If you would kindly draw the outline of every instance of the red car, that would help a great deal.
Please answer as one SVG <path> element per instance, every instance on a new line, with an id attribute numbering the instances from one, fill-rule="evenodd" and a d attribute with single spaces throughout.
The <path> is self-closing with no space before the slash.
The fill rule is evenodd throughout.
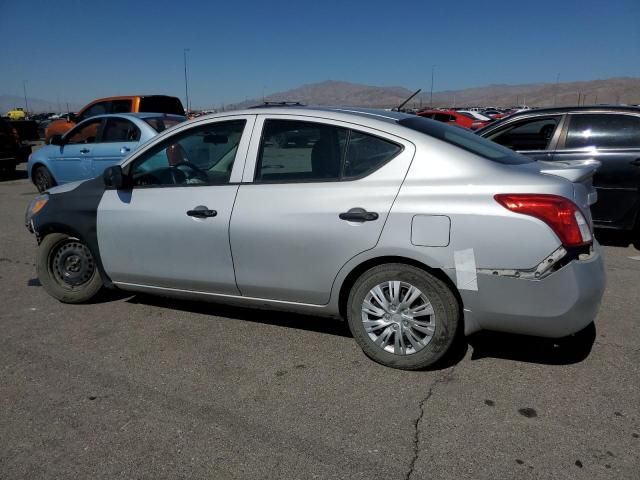
<path id="1" fill-rule="evenodd" d="M 429 118 L 445 123 L 452 124 L 473 130 L 478 129 L 487 125 L 492 122 L 486 121 L 480 121 L 467 114 L 452 110 L 424 110 L 416 113 L 419 116 Z"/>

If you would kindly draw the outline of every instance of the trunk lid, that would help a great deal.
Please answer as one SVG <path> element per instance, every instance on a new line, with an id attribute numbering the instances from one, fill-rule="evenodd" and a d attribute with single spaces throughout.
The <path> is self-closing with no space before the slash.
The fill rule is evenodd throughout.
<path id="1" fill-rule="evenodd" d="M 574 195 L 573 201 L 579 206 L 587 218 L 590 225 L 593 229 L 590 207 L 597 202 L 597 192 L 593 184 L 593 177 L 601 163 L 595 160 L 582 160 L 556 161 L 551 162 L 547 161 L 538 161 L 525 165 L 528 167 L 535 170 L 544 175 L 548 175 L 560 177 L 572 183 Z"/>

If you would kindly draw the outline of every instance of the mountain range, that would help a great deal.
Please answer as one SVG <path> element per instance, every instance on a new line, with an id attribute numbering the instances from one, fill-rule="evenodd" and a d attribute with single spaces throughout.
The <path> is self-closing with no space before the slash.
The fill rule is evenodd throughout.
<path id="1" fill-rule="evenodd" d="M 481 87 L 433 92 L 433 102 L 428 92 L 422 92 L 407 104 L 408 108 L 428 107 L 432 102 L 434 107 L 451 106 L 487 106 L 504 107 L 524 105 L 536 107 L 607 103 L 618 104 L 640 104 L 640 78 L 621 77 L 599 80 L 573 82 L 514 85 L 490 85 Z M 331 80 L 318 83 L 308 84 L 287 91 L 270 94 L 264 98 L 268 101 L 295 101 L 310 105 L 332 105 L 383 108 L 390 108 L 398 106 L 414 92 L 404 86 L 374 86 Z M 28 98 L 29 107 L 32 112 L 49 112 L 66 111 L 66 103 L 61 105 L 56 102 L 35 98 Z M 0 113 L 2 114 L 17 106 L 24 107 L 24 97 L 8 95 L 0 95 Z M 263 99 L 253 99 L 224 106 L 226 110 L 241 108 L 262 103 Z M 69 108 L 74 112 L 83 105 L 75 103 L 69 103 Z"/>
<path id="2" fill-rule="evenodd" d="M 505 107 L 523 105 L 542 107 L 547 106 L 607 103 L 620 104 L 640 104 L 640 78 L 628 78 L 624 77 L 589 81 L 516 85 L 491 85 L 482 87 L 433 92 L 433 106 L 488 106 Z M 265 101 L 296 101 L 304 104 L 321 105 L 336 105 L 381 108 L 391 108 L 399 105 L 414 92 L 402 86 L 372 86 L 339 81 L 329 80 L 323 82 L 305 85 L 294 89 L 265 96 Z M 422 92 L 408 103 L 407 107 L 415 108 L 430 106 L 431 100 L 429 92 Z M 228 108 L 241 108 L 246 106 L 260 104 L 262 100 L 255 99 L 229 105 Z"/>

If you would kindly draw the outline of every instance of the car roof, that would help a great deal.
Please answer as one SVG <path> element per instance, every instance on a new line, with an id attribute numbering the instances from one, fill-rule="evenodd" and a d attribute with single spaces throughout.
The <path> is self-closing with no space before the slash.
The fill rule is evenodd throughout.
<path id="1" fill-rule="evenodd" d="M 604 104 L 602 105 L 574 106 L 560 107 L 552 107 L 536 109 L 525 110 L 516 113 L 510 116 L 511 119 L 516 116 L 536 114 L 550 114 L 559 113 L 557 114 L 572 112 L 625 112 L 640 113 L 640 108 L 633 106 L 609 105 Z"/>
<path id="2" fill-rule="evenodd" d="M 181 115 L 169 114 L 150 112 L 141 112 L 135 113 L 127 112 L 125 113 L 121 113 L 103 114 L 92 116 L 84 121 L 88 120 L 100 118 L 108 118 L 112 117 L 129 118 L 139 119 L 156 118 L 162 118 L 181 119 L 185 121 L 186 117 Z"/>
<path id="3" fill-rule="evenodd" d="M 285 106 L 281 107 L 275 106 L 259 106 L 247 109 L 237 110 L 205 115 L 197 118 L 200 120 L 211 118 L 215 118 L 233 115 L 271 115 L 275 114 L 290 115 L 305 115 L 323 117 L 329 116 L 338 120 L 345 117 L 354 116 L 358 118 L 395 124 L 401 119 L 414 117 L 414 115 L 401 112 L 367 108 L 353 107 L 305 106 Z"/>

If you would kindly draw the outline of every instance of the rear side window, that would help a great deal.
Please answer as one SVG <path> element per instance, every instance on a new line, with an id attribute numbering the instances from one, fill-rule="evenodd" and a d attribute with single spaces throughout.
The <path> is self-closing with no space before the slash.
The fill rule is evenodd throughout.
<path id="1" fill-rule="evenodd" d="M 281 183 L 307 181 L 328 181 L 351 180 L 370 174 L 403 150 L 399 145 L 368 134 L 326 124 L 299 121 L 267 120 L 265 124 L 255 177 L 255 181 Z"/>
<path id="2" fill-rule="evenodd" d="M 508 126 L 490 134 L 487 138 L 508 148 L 519 151 L 533 151 L 546 150 L 562 116 L 551 116 L 553 117 L 535 118 L 513 123 Z"/>
<path id="3" fill-rule="evenodd" d="M 115 100 L 111 102 L 111 113 L 130 113 L 132 110 L 132 100 Z"/>
<path id="4" fill-rule="evenodd" d="M 184 109 L 179 99 L 175 97 L 163 96 L 147 96 L 140 99 L 139 112 L 151 112 L 172 114 L 179 115 L 184 115 Z"/>
<path id="5" fill-rule="evenodd" d="M 152 127 L 156 132 L 161 132 L 176 125 L 185 120 L 183 119 L 163 117 L 162 118 L 158 117 L 153 118 L 144 118 L 144 121 Z"/>
<path id="6" fill-rule="evenodd" d="M 131 122 L 125 119 L 115 118 L 109 118 L 106 122 L 102 137 L 102 142 L 136 142 L 140 140 L 141 133 L 137 126 L 136 126 Z"/>
<path id="7" fill-rule="evenodd" d="M 349 137 L 344 164 L 343 173 L 343 178 L 348 179 L 363 177 L 376 170 L 392 158 L 396 156 L 402 149 L 399 145 L 377 137 L 359 132 L 351 131 Z"/>
<path id="8" fill-rule="evenodd" d="M 416 116 L 399 120 L 398 123 L 403 126 L 443 141 L 463 149 L 487 159 L 498 163 L 514 165 L 529 163 L 533 161 L 528 158 L 482 137 L 460 128 L 452 127 L 424 119 Z"/>
<path id="9" fill-rule="evenodd" d="M 570 121 L 567 136 L 565 143 L 565 148 L 569 149 L 590 147 L 609 148 L 640 148 L 640 118 L 629 115 L 599 114 L 576 114 L 570 116 Z"/>

